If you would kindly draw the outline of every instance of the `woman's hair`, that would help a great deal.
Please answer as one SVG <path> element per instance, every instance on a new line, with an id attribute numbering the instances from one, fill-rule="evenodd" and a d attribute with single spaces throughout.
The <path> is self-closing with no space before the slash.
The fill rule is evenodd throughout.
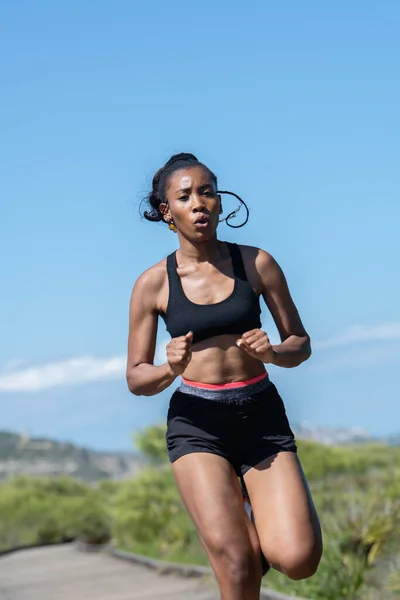
<path id="1" fill-rule="evenodd" d="M 246 204 L 238 195 L 228 191 L 222 191 L 218 190 L 216 175 L 205 165 L 198 160 L 193 154 L 187 153 L 180 153 L 172 156 L 163 167 L 158 170 L 154 176 L 152 182 L 152 190 L 143 200 L 148 209 L 143 211 L 143 215 L 147 220 L 155 222 L 164 221 L 164 216 L 160 209 L 160 204 L 167 203 L 166 192 L 170 176 L 178 170 L 196 167 L 202 168 L 208 173 L 216 188 L 219 194 L 228 194 L 238 199 L 240 203 L 238 207 L 223 219 L 229 227 L 238 228 L 247 223 L 249 215 L 249 210 Z M 231 225 L 230 220 L 234 218 L 243 204 L 246 210 L 246 216 L 244 222 L 239 225 Z"/>
<path id="2" fill-rule="evenodd" d="M 166 197 L 166 192 L 170 176 L 175 172 L 182 169 L 187 169 L 193 167 L 200 167 L 204 169 L 208 172 L 216 187 L 217 187 L 217 178 L 213 172 L 196 158 L 193 154 L 187 153 L 179 153 L 171 157 L 164 166 L 157 171 L 153 178 L 151 193 L 145 198 L 145 202 L 149 205 L 149 210 L 144 210 L 143 214 L 146 219 L 152 221 L 159 221 L 163 220 L 163 215 L 160 209 L 160 204 L 167 202 Z"/>

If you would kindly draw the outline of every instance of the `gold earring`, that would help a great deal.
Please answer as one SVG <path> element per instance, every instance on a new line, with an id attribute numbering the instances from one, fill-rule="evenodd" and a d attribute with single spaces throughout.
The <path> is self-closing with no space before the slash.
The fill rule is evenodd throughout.
<path id="1" fill-rule="evenodd" d="M 171 220 L 169 223 L 169 229 L 174 232 L 176 233 L 177 231 L 177 229 L 175 225 Z"/>

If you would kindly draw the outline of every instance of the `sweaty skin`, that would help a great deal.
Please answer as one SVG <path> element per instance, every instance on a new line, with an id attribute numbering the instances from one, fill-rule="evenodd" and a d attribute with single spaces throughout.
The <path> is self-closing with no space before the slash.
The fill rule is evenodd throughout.
<path id="1" fill-rule="evenodd" d="M 191 332 L 171 340 L 167 347 L 168 362 L 160 366 L 153 365 L 159 314 L 166 312 L 169 292 L 168 279 L 165 259 L 150 268 L 139 277 L 133 289 L 130 306 L 130 324 L 128 346 L 127 380 L 129 389 L 136 395 L 154 395 L 165 389 L 180 375 L 192 381 L 214 384 L 221 384 L 247 380 L 263 373 L 266 364 L 271 363 L 284 367 L 295 367 L 311 355 L 310 341 L 290 294 L 283 272 L 270 254 L 258 248 L 242 245 L 240 247 L 248 279 L 256 294 L 262 296 L 277 326 L 281 340 L 280 344 L 271 346 L 266 332 L 255 330 L 239 335 L 221 335 L 193 344 Z M 177 255 L 178 272 L 185 295 L 193 302 L 199 304 L 213 304 L 225 299 L 231 294 L 234 284 L 233 268 L 226 243 L 218 240 L 216 234 L 222 204 L 210 176 L 203 168 L 193 167 L 175 172 L 171 177 L 167 191 L 168 202 L 160 206 L 167 222 L 173 221 L 178 230 L 179 248 Z M 195 221 L 204 217 L 206 224 L 196 225 Z"/>

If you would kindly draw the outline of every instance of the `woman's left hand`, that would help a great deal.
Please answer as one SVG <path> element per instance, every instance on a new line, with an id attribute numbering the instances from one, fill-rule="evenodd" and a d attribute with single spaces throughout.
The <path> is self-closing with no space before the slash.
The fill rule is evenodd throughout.
<path id="1" fill-rule="evenodd" d="M 236 345 L 253 357 L 265 363 L 273 363 L 274 359 L 275 353 L 268 337 L 267 333 L 259 329 L 254 329 L 243 334 L 241 338 L 237 340 Z"/>

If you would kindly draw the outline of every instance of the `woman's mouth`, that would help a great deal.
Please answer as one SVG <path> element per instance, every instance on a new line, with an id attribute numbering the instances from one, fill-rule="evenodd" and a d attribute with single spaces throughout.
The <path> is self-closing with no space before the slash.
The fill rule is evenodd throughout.
<path id="1" fill-rule="evenodd" d="M 207 216 L 203 216 L 198 218 L 197 218 L 194 224 L 196 229 L 204 229 L 209 225 L 210 221 L 209 217 Z"/>

